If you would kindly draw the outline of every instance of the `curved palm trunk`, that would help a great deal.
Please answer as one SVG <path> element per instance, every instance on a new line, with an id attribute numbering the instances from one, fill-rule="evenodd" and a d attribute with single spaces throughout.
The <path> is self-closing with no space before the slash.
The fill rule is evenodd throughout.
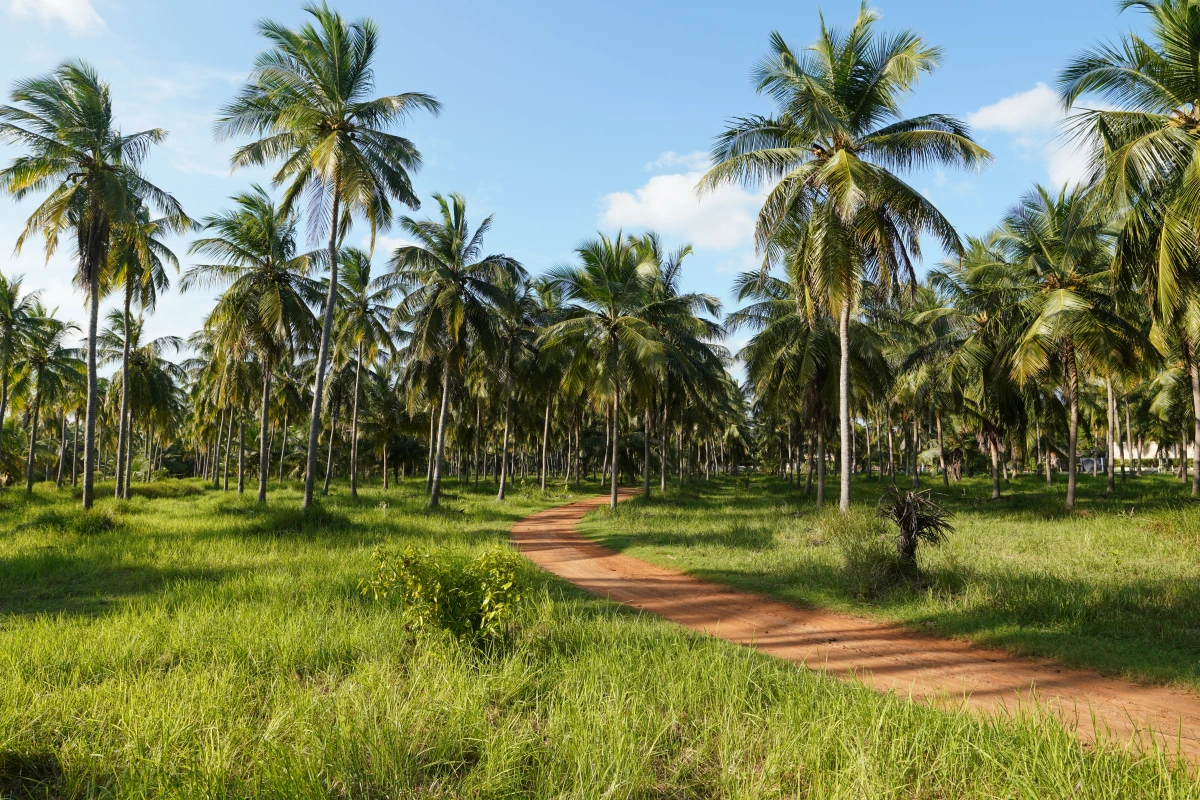
<path id="1" fill-rule="evenodd" d="M 99 258 L 93 256 L 89 271 L 89 315 L 87 349 L 87 391 L 84 450 L 82 505 L 83 509 L 91 509 L 94 502 L 94 475 L 96 463 L 96 428 L 98 415 L 97 354 L 96 340 L 98 325 L 98 308 L 100 299 L 99 284 Z"/>
<path id="2" fill-rule="evenodd" d="M 544 425 L 541 458 L 541 471 L 540 480 L 541 490 L 545 492 L 547 485 L 548 451 L 548 439 L 550 423 L 550 417 L 553 394 L 552 392 L 548 394 L 544 419 Z"/>
<path id="3" fill-rule="evenodd" d="M 123 312 L 123 326 L 124 330 L 121 374 L 122 378 L 122 386 L 120 408 L 120 419 L 118 431 L 118 445 L 117 449 L 118 461 L 116 470 L 117 474 L 115 485 L 115 497 L 120 498 L 124 497 L 126 481 L 121 461 L 124 456 L 126 443 L 129 433 L 126 419 L 129 406 L 129 364 L 130 342 L 130 311 L 132 288 L 129 277 L 127 276 L 124 295 Z"/>
<path id="4" fill-rule="evenodd" d="M 848 325 L 851 308 L 851 301 L 848 295 L 843 301 L 839 321 L 840 356 L 839 371 L 839 413 L 841 448 L 841 465 L 839 511 L 845 512 L 849 510 L 851 489 L 852 434 L 849 404 L 849 394 L 850 390 Z"/>
<path id="5" fill-rule="evenodd" d="M 352 498 L 357 498 L 358 442 L 358 423 L 362 349 L 360 340 L 356 349 L 356 366 L 354 392 L 354 400 L 352 414 L 351 447 L 350 483 L 350 493 Z"/>
<path id="6" fill-rule="evenodd" d="M 444 454 L 446 423 L 450 374 L 448 364 L 443 370 L 443 382 L 441 400 L 438 418 L 435 453 L 431 467 L 431 475 L 429 509 L 437 508 L 439 503 L 442 472 L 441 468 Z"/>
<path id="7" fill-rule="evenodd" d="M 1196 354 L 1190 345 L 1187 349 L 1188 357 L 1188 366 L 1191 382 L 1194 416 L 1193 467 L 1191 493 L 1193 497 L 1200 496 L 1200 368 L 1197 364 Z"/>
<path id="8" fill-rule="evenodd" d="M 1067 358 L 1066 393 L 1068 398 L 1069 412 L 1068 469 L 1068 482 L 1066 506 L 1069 510 L 1074 508 L 1076 495 L 1077 473 L 1077 450 L 1079 417 L 1078 394 L 1078 369 L 1072 344 L 1068 340 L 1066 344 Z"/>
<path id="9" fill-rule="evenodd" d="M 28 445 L 28 452 L 26 470 L 26 493 L 32 493 L 33 487 L 33 478 L 35 455 L 35 449 L 38 425 L 39 421 L 40 399 L 40 391 L 35 390 Z"/>
<path id="10" fill-rule="evenodd" d="M 618 494 L 618 465 L 619 431 L 620 389 L 619 385 L 615 387 L 613 403 L 612 436 L 612 445 L 611 464 L 612 468 L 611 479 L 610 508 L 616 510 Z"/>
<path id="11" fill-rule="evenodd" d="M 500 460 L 500 474 L 497 501 L 505 500 L 506 487 L 509 468 L 508 452 L 510 432 L 511 406 L 511 394 L 506 380 L 505 391 L 505 403 L 504 424 L 501 449 L 498 456 Z"/>
<path id="12" fill-rule="evenodd" d="M 269 399 L 271 383 L 271 372 L 264 361 L 263 366 L 263 389 L 261 401 L 260 416 L 259 481 L 256 502 L 262 504 L 266 502 L 269 462 L 270 453 L 267 444 L 269 432 Z"/>
<path id="13" fill-rule="evenodd" d="M 331 208 L 331 226 L 327 255 L 329 262 L 330 278 L 323 316 L 314 387 L 307 452 L 305 485 L 302 509 L 308 509 L 312 504 L 317 462 L 317 450 L 321 424 L 321 413 L 325 374 L 328 361 L 333 314 L 337 293 L 338 271 L 337 257 L 340 207 L 340 188 L 335 186 Z"/>

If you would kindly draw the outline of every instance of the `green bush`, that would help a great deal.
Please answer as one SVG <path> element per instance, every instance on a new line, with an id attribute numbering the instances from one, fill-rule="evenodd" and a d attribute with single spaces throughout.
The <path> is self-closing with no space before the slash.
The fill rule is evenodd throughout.
<path id="1" fill-rule="evenodd" d="M 377 600 L 394 599 L 402 605 L 406 624 L 414 628 L 438 627 L 449 631 L 461 639 L 475 641 L 496 638 L 502 633 L 525 595 L 518 582 L 519 557 L 507 551 L 490 551 L 466 561 L 449 556 L 418 552 L 410 546 L 398 555 L 377 549 L 373 555 L 376 565 L 375 575 L 359 584 L 363 594 L 370 594 Z"/>
<path id="2" fill-rule="evenodd" d="M 68 528 L 73 532 L 80 535 L 89 536 L 102 534 L 113 530 L 118 526 L 119 522 L 113 511 L 108 508 L 93 508 L 91 509 L 74 511 L 68 519 Z"/>

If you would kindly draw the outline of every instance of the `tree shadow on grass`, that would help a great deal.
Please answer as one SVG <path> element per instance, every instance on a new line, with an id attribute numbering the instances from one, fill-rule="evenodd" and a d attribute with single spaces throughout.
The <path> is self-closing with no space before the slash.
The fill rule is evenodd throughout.
<path id="1" fill-rule="evenodd" d="M 105 553 L 91 552 L 85 555 L 68 555 L 58 550 L 45 550 L 39 553 L 0 558 L 0 615 L 20 615 L 61 614 L 77 616 L 100 616 L 125 600 L 161 592 L 166 586 L 183 581 L 220 581 L 229 574 L 230 570 L 188 568 L 163 568 L 120 561 Z"/>

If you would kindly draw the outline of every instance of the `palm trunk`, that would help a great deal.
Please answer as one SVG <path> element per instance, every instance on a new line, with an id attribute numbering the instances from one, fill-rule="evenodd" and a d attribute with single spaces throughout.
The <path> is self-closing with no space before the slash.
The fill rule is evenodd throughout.
<path id="1" fill-rule="evenodd" d="M 125 423 L 127 432 L 125 448 L 124 463 L 124 490 L 123 497 L 130 500 L 131 494 L 132 456 L 133 439 L 132 410 L 130 407 Z M 121 457 L 118 452 L 118 459 Z"/>
<path id="2" fill-rule="evenodd" d="M 481 427 L 481 402 L 477 397 L 476 406 L 476 416 L 474 446 L 474 484 L 476 489 L 478 489 L 481 468 L 480 459 L 480 444 L 482 432 Z"/>
<path id="3" fill-rule="evenodd" d="M 1072 344 L 1069 339 L 1066 344 L 1066 378 L 1067 384 L 1066 388 L 1069 410 L 1068 468 L 1068 483 L 1066 505 L 1069 511 L 1074 508 L 1076 495 L 1077 473 L 1077 452 L 1079 413 L 1078 398 L 1078 369 Z"/>
<path id="4" fill-rule="evenodd" d="M 239 413 L 239 451 L 238 462 L 237 493 L 240 495 L 244 494 L 245 456 L 245 422 L 244 413 Z"/>
<path id="5" fill-rule="evenodd" d="M 1130 471 L 1132 471 L 1132 460 L 1134 452 L 1132 445 L 1132 431 L 1130 423 L 1130 415 L 1129 411 L 1128 398 L 1125 398 L 1125 449 L 1130 460 Z M 1124 468 L 1124 458 L 1123 460 L 1123 470 Z"/>
<path id="6" fill-rule="evenodd" d="M 848 295 L 843 301 L 839 321 L 840 356 L 839 369 L 839 414 L 841 445 L 841 465 L 839 509 L 842 513 L 849 511 L 851 488 L 852 435 L 849 402 L 850 383 L 849 370 L 850 346 L 848 338 L 848 327 L 852 301 Z"/>
<path id="7" fill-rule="evenodd" d="M 3 428 L 8 406 L 10 377 L 8 369 L 5 369 L 3 376 L 0 379 L 0 446 L 2 446 Z"/>
<path id="8" fill-rule="evenodd" d="M 1106 411 L 1107 419 L 1106 444 L 1106 475 L 1107 479 L 1106 494 L 1110 495 L 1115 492 L 1114 435 L 1114 427 L 1116 423 L 1116 407 L 1111 378 L 1106 376 L 1105 381 L 1107 405 Z"/>
<path id="9" fill-rule="evenodd" d="M 437 430 L 436 425 L 437 421 L 436 410 L 436 406 L 431 406 L 430 413 L 430 427 L 427 460 L 426 483 L 426 493 L 428 494 L 432 491 L 434 457 L 437 445 Z"/>
<path id="10" fill-rule="evenodd" d="M 99 398 L 97 380 L 97 343 L 98 315 L 100 298 L 99 283 L 99 275 L 101 260 L 98 253 L 93 253 L 87 258 L 89 262 L 89 321 L 87 347 L 87 397 L 84 450 L 82 505 L 83 509 L 91 509 L 94 502 L 94 474 L 96 463 L 96 429 L 98 417 Z M 98 249 L 100 245 L 92 235 L 94 249 Z"/>
<path id="11" fill-rule="evenodd" d="M 943 479 L 944 487 L 949 488 L 949 481 L 948 472 L 945 459 L 942 419 L 940 411 L 935 414 L 940 466 Z"/>
<path id="12" fill-rule="evenodd" d="M 650 495 L 650 473 L 651 449 L 650 445 L 651 423 L 650 405 L 648 403 L 645 412 L 644 458 L 644 467 L 643 496 L 648 499 Z"/>
<path id="13" fill-rule="evenodd" d="M 816 460 L 817 478 L 817 496 L 816 503 L 818 508 L 823 507 L 825 499 L 826 447 L 824 432 L 824 425 L 818 422 L 817 431 L 817 456 Z"/>
<path id="14" fill-rule="evenodd" d="M 605 443 L 603 463 L 601 473 L 601 485 L 608 481 L 608 471 L 610 456 L 612 439 L 611 434 L 611 406 L 606 406 L 605 434 Z"/>
<path id="15" fill-rule="evenodd" d="M 64 466 L 66 449 L 67 423 L 67 415 L 64 409 L 62 416 L 62 421 L 60 433 L 60 446 L 57 471 L 56 484 L 56 488 L 61 490 L 63 484 L 64 474 Z"/>
<path id="16" fill-rule="evenodd" d="M 668 381 L 664 380 L 663 415 L 662 421 L 660 424 L 660 493 L 665 494 L 666 481 L 667 440 L 669 412 Z"/>
<path id="17" fill-rule="evenodd" d="M 331 411 L 331 422 L 329 430 L 328 447 L 326 467 L 322 490 L 322 496 L 328 496 L 332 472 L 334 452 L 334 447 L 337 429 L 336 426 L 337 419 L 336 414 Z"/>
<path id="18" fill-rule="evenodd" d="M 441 468 L 444 452 L 447 410 L 450 381 L 450 375 L 449 362 L 443 368 L 443 382 L 437 429 L 437 442 L 432 467 L 432 476 L 430 492 L 429 508 L 438 508 L 441 484 Z"/>
<path id="19" fill-rule="evenodd" d="M 612 451 L 611 464 L 612 468 L 611 479 L 610 508 L 615 510 L 618 497 L 619 438 L 620 388 L 618 384 L 614 389 L 612 424 Z"/>
<path id="20" fill-rule="evenodd" d="M 989 446 L 991 461 L 992 485 L 992 499 L 997 500 L 1001 498 L 1001 478 L 999 452 L 998 445 L 994 437 L 990 437 Z"/>
<path id="21" fill-rule="evenodd" d="M 359 444 L 358 427 L 362 350 L 360 341 L 356 348 L 356 363 L 354 393 L 354 400 L 352 408 L 351 444 L 350 484 L 350 494 L 352 498 L 357 498 L 358 453 Z"/>
<path id="22" fill-rule="evenodd" d="M 1190 345 L 1186 348 L 1188 356 L 1188 365 L 1191 382 L 1194 418 L 1193 465 L 1191 493 L 1193 497 L 1200 496 L 1200 368 L 1197 364 L 1196 354 Z"/>
<path id="23" fill-rule="evenodd" d="M 548 453 L 548 440 L 550 424 L 550 417 L 553 395 L 552 391 L 548 394 L 544 419 L 544 424 L 541 454 L 541 469 L 540 480 L 541 490 L 545 492 L 547 485 Z"/>
<path id="24" fill-rule="evenodd" d="M 887 472 L 892 484 L 895 485 L 895 461 L 894 434 L 892 421 L 889 407 L 886 418 L 888 449 L 888 457 Z"/>
<path id="25" fill-rule="evenodd" d="M 912 487 L 916 488 L 920 486 L 919 467 L 920 433 L 920 424 L 919 417 L 914 415 L 913 423 L 912 454 Z"/>
<path id="26" fill-rule="evenodd" d="M 219 410 L 219 420 L 217 434 L 214 447 L 214 454 L 212 472 L 212 480 L 214 488 L 220 488 L 220 474 L 221 452 L 222 441 L 225 433 L 225 409 Z"/>
<path id="27" fill-rule="evenodd" d="M 329 263 L 329 285 L 324 309 L 316 369 L 307 453 L 307 467 L 302 508 L 307 510 L 312 504 L 317 462 L 317 450 L 321 424 L 321 414 L 325 374 L 328 360 L 334 307 L 337 299 L 338 269 L 337 261 L 340 203 L 340 187 L 335 186 L 331 206 L 331 225 L 327 256 Z"/>
<path id="28" fill-rule="evenodd" d="M 807 443 L 807 467 L 804 493 L 806 497 L 811 493 L 814 470 L 814 446 L 812 434 L 807 434 L 805 438 Z"/>
<path id="29" fill-rule="evenodd" d="M 284 478 L 284 472 L 286 453 L 286 448 L 288 432 L 289 415 L 286 410 L 283 422 L 282 437 L 282 443 L 280 459 L 279 474 L 279 481 L 282 485 Z"/>
<path id="30" fill-rule="evenodd" d="M 233 421 L 233 407 L 229 408 L 229 419 L 226 428 L 225 450 L 224 454 L 223 467 L 222 491 L 228 492 L 229 486 L 229 472 L 231 452 Z"/>
<path id="31" fill-rule="evenodd" d="M 35 449 L 39 419 L 40 401 L 40 391 L 35 389 L 29 436 L 26 472 L 26 493 L 32 493 L 34 481 L 33 477 L 35 456 Z M 38 378 L 42 378 L 39 373 Z"/>
<path id="32" fill-rule="evenodd" d="M 261 402 L 259 469 L 259 481 L 256 502 L 262 504 L 266 502 L 266 497 L 270 454 L 267 444 L 269 433 L 269 399 L 271 383 L 271 372 L 264 360 L 262 365 L 263 371 L 263 390 Z"/>
<path id="33" fill-rule="evenodd" d="M 75 416 L 72 452 L 72 471 L 71 478 L 72 488 L 77 486 L 78 447 L 79 433 L 79 413 L 77 409 Z"/>
<path id="34" fill-rule="evenodd" d="M 120 421 L 118 431 L 118 443 L 117 450 L 118 462 L 116 471 L 117 475 L 115 483 L 115 497 L 120 498 L 124 497 L 124 486 L 125 480 L 120 459 L 125 449 L 125 444 L 129 435 L 126 420 L 129 404 L 129 365 L 130 343 L 130 309 L 132 294 L 132 284 L 127 274 L 124 296 L 123 311 L 123 324 L 124 330 L 121 374 L 122 378 L 122 386 L 120 406 Z"/>
<path id="35" fill-rule="evenodd" d="M 505 499 L 506 487 L 509 468 L 509 459 L 507 458 L 510 432 L 511 406 L 511 395 L 506 379 L 505 392 L 505 402 L 504 425 L 502 440 L 500 476 L 499 487 L 496 500 L 501 501 Z"/>

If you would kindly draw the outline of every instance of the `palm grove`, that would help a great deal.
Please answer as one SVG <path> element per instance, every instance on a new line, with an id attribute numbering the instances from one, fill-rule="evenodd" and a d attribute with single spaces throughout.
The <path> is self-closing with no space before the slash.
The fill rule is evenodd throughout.
<path id="1" fill-rule="evenodd" d="M 980 169 L 992 159 L 961 121 L 944 113 L 905 117 L 902 104 L 942 55 L 913 32 L 883 33 L 866 7 L 846 31 L 822 27 L 814 44 L 796 51 L 777 34 L 754 76 L 774 113 L 737 118 L 717 137 L 698 194 L 732 182 L 766 191 L 754 234 L 763 267 L 736 279 L 739 308 L 722 320 L 718 299 L 681 288 L 690 248 L 668 249 L 657 235 L 601 234 L 579 246 L 572 260 L 533 277 L 518 260 L 485 248 L 492 218 L 471 221 L 463 196 L 436 194 L 432 213 L 422 217 L 411 180 L 422 164 L 418 147 L 396 132 L 413 114 L 438 114 L 441 104 L 427 93 L 377 94 L 374 67 L 379 35 L 371 20 L 347 21 L 325 5 L 307 7 L 305 25 L 259 24 L 268 46 L 216 123 L 217 136 L 236 141 L 231 165 L 274 168 L 272 187 L 249 186 L 215 214 L 193 216 L 144 172 L 147 159 L 166 131 L 122 132 L 113 117 L 109 88 L 87 64 L 68 61 L 47 75 L 18 82 L 0 113 L 0 137 L 19 152 L 0 175 L 6 193 L 35 205 L 15 248 L 40 237 L 48 259 L 68 239 L 88 314 L 85 326 L 59 320 L 18 275 L 0 279 L 0 473 L 81 485 L 83 506 L 93 505 L 96 481 L 112 479 L 116 497 L 161 474 L 195 475 L 242 493 L 255 478 L 260 503 L 274 481 L 303 480 L 305 508 L 338 477 L 356 495 L 360 480 L 422 478 L 436 507 L 445 481 L 493 481 L 500 500 L 514 481 L 604 482 L 616 504 L 618 483 L 640 482 L 644 491 L 748 467 L 776 471 L 825 502 L 827 471 L 838 473 L 840 508 L 849 508 L 853 474 L 913 482 L 990 470 L 996 498 L 1010 474 L 1036 469 L 1074 505 L 1078 471 L 1104 463 L 1108 489 L 1149 467 L 1188 476 L 1188 447 L 1200 463 L 1200 305 L 1196 289 L 1200 272 L 1200 14 L 1191 0 L 1147 0 L 1148 34 L 1085 51 L 1063 68 L 1057 85 L 1065 108 L 1094 97 L 1105 110 L 1073 110 L 1068 133 L 1092 152 L 1092 178 L 1075 189 L 1030 188 L 992 232 L 966 240 L 905 177 L 929 168 Z M 178 289 L 219 293 L 202 329 L 187 338 L 145 336 L 145 320 L 179 272 Z M 724 336 L 746 331 L 744 386 L 732 380 Z M 409 242 L 373 265 L 375 236 L 398 226 Z M 914 267 L 931 241 L 948 255 L 920 281 Z M 167 241 L 191 236 L 186 270 Z M 344 244 L 356 225 L 369 231 L 366 251 Z M 118 307 L 102 320 L 98 306 L 109 297 Z M 1191 492 L 1200 494 L 1200 471 L 1191 470 Z"/>

